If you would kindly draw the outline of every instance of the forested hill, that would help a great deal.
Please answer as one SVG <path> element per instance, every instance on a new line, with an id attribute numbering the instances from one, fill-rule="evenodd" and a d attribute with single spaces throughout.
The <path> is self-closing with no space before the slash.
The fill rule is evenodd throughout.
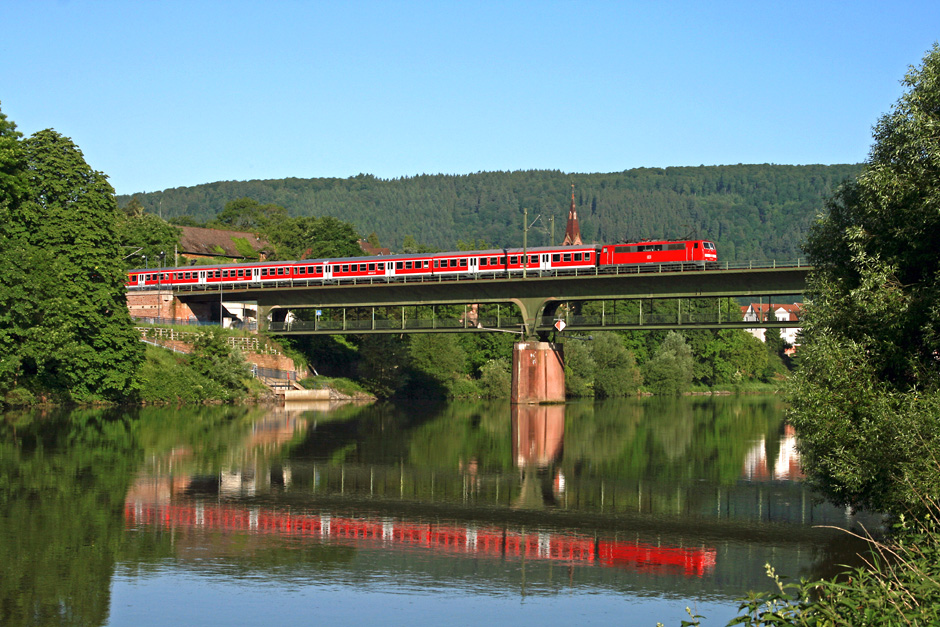
<path id="1" fill-rule="evenodd" d="M 859 173 L 861 165 L 736 165 L 665 168 L 643 168 L 603 174 L 567 174 L 557 171 L 485 172 L 467 175 L 424 175 L 385 181 L 366 174 L 346 179 L 289 179 L 220 182 L 137 195 L 146 210 L 168 219 L 187 215 L 202 223 L 215 217 L 228 201 L 244 197 L 285 207 L 292 216 L 331 215 L 354 224 L 363 237 L 375 231 L 383 245 L 399 251 L 406 236 L 412 236 L 418 243 L 453 250 L 457 241 L 474 242 L 481 240 L 498 247 L 522 245 L 523 207 L 527 208 L 530 222 L 542 216 L 528 231 L 529 246 L 550 244 L 549 216 L 555 216 L 555 242 L 562 240 L 573 183 L 584 242 L 615 242 L 625 239 L 680 238 L 694 234 L 717 241 L 721 259 L 796 259 L 814 217 L 824 210 L 825 199 L 842 181 Z M 129 195 L 118 198 L 122 206 L 131 201 Z"/>

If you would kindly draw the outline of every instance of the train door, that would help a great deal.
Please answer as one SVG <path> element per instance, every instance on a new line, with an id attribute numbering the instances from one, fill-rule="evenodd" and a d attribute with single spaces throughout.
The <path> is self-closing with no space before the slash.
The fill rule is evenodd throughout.
<path id="1" fill-rule="evenodd" d="M 323 270 L 323 278 L 324 280 L 333 278 L 332 272 L 333 268 L 332 264 L 327 262 L 328 263 L 324 263 Z"/>
<path id="2" fill-rule="evenodd" d="M 198 278 L 197 283 L 200 284 L 205 284 L 206 282 L 206 271 L 201 269 L 198 273 Z"/>
<path id="3" fill-rule="evenodd" d="M 548 253 L 541 254 L 539 269 L 542 270 L 551 270 L 550 258 L 550 254 Z"/>
<path id="4" fill-rule="evenodd" d="M 260 282 L 261 278 L 261 268 L 251 268 L 251 273 L 253 283 L 254 282 Z"/>
<path id="5" fill-rule="evenodd" d="M 472 256 L 469 261 L 469 274 L 477 274 L 478 270 L 478 258 Z"/>

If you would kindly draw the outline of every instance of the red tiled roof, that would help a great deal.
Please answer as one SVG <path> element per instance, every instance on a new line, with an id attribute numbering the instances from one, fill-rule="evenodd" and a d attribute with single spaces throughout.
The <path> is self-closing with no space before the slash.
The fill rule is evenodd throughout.
<path id="1" fill-rule="evenodd" d="M 271 245 L 255 233 L 183 226 L 179 245 L 179 253 L 209 256 L 221 256 L 239 258 L 245 257 L 243 253 L 239 251 L 235 243 L 235 239 L 246 240 L 254 251 L 260 254 L 272 250 Z"/>

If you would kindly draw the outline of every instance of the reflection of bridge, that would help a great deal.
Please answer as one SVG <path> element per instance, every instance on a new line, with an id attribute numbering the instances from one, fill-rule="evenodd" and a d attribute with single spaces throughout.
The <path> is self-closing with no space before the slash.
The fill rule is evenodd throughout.
<path id="1" fill-rule="evenodd" d="M 505 528 L 449 525 L 436 523 L 414 522 L 384 518 L 380 520 L 334 516 L 327 514 L 296 514 L 257 507 L 245 508 L 197 503 L 190 505 L 154 505 L 128 501 L 125 505 L 125 518 L 128 525 L 156 525 L 168 528 L 196 528 L 236 532 L 268 533 L 301 538 L 326 538 L 389 547 L 397 545 L 421 548 L 438 552 L 486 557 L 552 560 L 575 564 L 592 564 L 641 570 L 646 573 L 679 574 L 689 577 L 700 577 L 715 567 L 716 550 L 712 548 L 661 547 L 637 542 L 627 542 L 556 533 L 513 531 Z"/>
<path id="2" fill-rule="evenodd" d="M 745 326 L 740 321 L 740 312 L 721 311 L 717 305 L 714 312 L 691 317 L 682 310 L 681 299 L 797 295 L 802 293 L 809 268 L 802 264 L 782 265 L 771 262 L 705 271 L 672 271 L 659 265 L 648 269 L 660 271 L 637 273 L 585 273 L 522 278 L 473 278 L 446 280 L 439 276 L 405 280 L 390 277 L 354 279 L 323 285 L 319 282 L 283 281 L 270 284 L 252 283 L 242 286 L 193 285 L 175 290 L 176 297 L 207 316 L 217 315 L 222 301 L 258 302 L 260 322 L 272 317 L 270 332 L 289 334 L 399 333 L 404 332 L 476 332 L 490 330 L 522 331 L 529 335 L 550 333 L 558 305 L 568 301 L 673 299 L 677 301 L 676 315 L 661 320 L 639 317 L 629 319 L 603 315 L 596 320 L 572 320 L 572 330 L 642 328 L 660 329 L 684 327 L 711 328 Z M 469 304 L 513 304 L 511 309 L 484 324 L 468 324 L 467 316 L 461 321 L 444 318 L 408 319 L 406 308 L 418 306 L 461 306 Z M 285 316 L 290 309 L 338 310 L 344 314 L 331 319 L 287 323 Z M 364 320 L 345 316 L 346 309 L 400 308 L 400 316 L 376 318 L 374 310 Z M 759 326 L 780 326 L 776 320 L 747 323 L 748 328 Z"/>

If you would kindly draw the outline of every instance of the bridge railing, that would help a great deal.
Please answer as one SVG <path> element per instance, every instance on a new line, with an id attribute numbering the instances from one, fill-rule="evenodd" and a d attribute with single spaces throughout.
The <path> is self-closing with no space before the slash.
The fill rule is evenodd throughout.
<path id="1" fill-rule="evenodd" d="M 524 322 L 521 316 L 507 316 L 498 317 L 456 318 L 420 318 L 390 319 L 302 320 L 296 320 L 280 322 L 271 322 L 268 327 L 270 332 L 320 332 L 341 331 L 345 332 L 366 331 L 456 329 L 498 329 L 515 330 L 520 328 Z"/>

